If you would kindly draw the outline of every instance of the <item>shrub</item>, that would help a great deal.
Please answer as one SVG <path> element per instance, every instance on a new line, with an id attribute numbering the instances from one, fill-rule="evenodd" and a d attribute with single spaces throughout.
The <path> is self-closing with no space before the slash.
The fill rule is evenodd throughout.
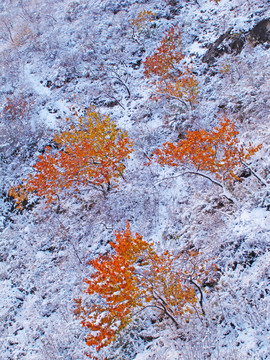
<path id="1" fill-rule="evenodd" d="M 153 154 L 153 159 L 161 165 L 167 165 L 175 167 L 179 167 L 183 169 L 185 173 L 191 173 L 200 175 L 206 177 L 222 187 L 218 181 L 232 181 L 238 178 L 236 174 L 237 169 L 256 152 L 261 149 L 261 145 L 255 147 L 250 144 L 247 146 L 242 145 L 237 137 L 239 133 L 236 129 L 236 125 L 225 116 L 215 128 L 211 131 L 206 131 L 202 129 L 198 131 L 187 131 L 185 138 L 174 144 L 168 142 L 164 144 L 162 149 L 155 150 Z M 209 173 L 214 175 L 216 181 L 209 177 Z"/>
<path id="2" fill-rule="evenodd" d="M 40 155 L 38 160 L 33 167 L 35 173 L 30 175 L 25 179 L 21 188 L 23 193 L 34 193 L 39 196 L 44 196 L 47 202 L 51 202 L 57 199 L 63 190 L 70 194 L 79 191 L 81 186 L 86 187 L 90 185 L 103 189 L 103 186 L 110 187 L 112 179 L 115 183 L 122 174 L 124 170 L 124 159 L 128 158 L 132 151 L 132 143 L 129 139 L 127 133 L 117 129 L 117 126 L 110 120 L 109 116 L 104 116 L 90 107 L 84 115 L 80 115 L 76 110 L 75 115 L 75 119 L 66 119 L 67 130 L 61 132 L 55 135 L 54 141 L 59 149 L 54 150 L 50 147 L 47 147 L 44 155 Z M 10 190 L 10 194 L 20 203 L 21 197 L 17 187 Z"/>
<path id="3" fill-rule="evenodd" d="M 188 319 L 194 310 L 204 314 L 202 306 L 202 291 L 199 285 L 201 276 L 208 274 L 210 268 L 206 261 L 200 263 L 197 257 L 199 253 L 193 252 L 175 255 L 168 251 L 158 254 L 154 249 L 153 245 L 145 241 L 142 236 L 138 234 L 132 235 L 128 221 L 124 232 L 115 232 L 116 240 L 110 244 L 114 251 L 108 255 L 102 255 L 89 262 L 94 270 L 90 278 L 84 280 L 88 287 L 86 291 L 90 298 L 84 306 L 81 299 L 76 299 L 77 307 L 75 314 L 82 319 L 82 325 L 90 330 L 87 340 L 87 345 L 95 348 L 97 353 L 116 339 L 119 332 L 129 324 L 139 311 L 147 309 L 160 312 L 166 317 L 178 328 L 180 318 Z M 90 358 L 99 359 L 92 354 L 88 354 Z M 199 302 L 201 309 L 196 309 Z"/>
<path id="4" fill-rule="evenodd" d="M 155 85 L 156 89 L 156 98 L 160 96 L 166 96 L 164 97 L 175 99 L 185 104 L 189 103 L 190 104 L 195 103 L 198 93 L 199 93 L 198 82 L 192 72 L 191 67 L 185 66 L 180 70 L 178 66 L 184 58 L 184 55 L 182 51 L 181 34 L 180 30 L 176 25 L 167 31 L 161 42 L 161 44 L 154 53 L 153 55 L 147 57 L 143 64 L 145 68 L 144 73 L 146 77 L 151 79 Z"/>
<path id="5" fill-rule="evenodd" d="M 141 41 L 143 37 L 149 36 L 151 23 L 152 22 L 155 15 L 152 11 L 142 10 L 134 20 L 133 18 L 130 22 L 132 30 L 132 36 L 134 40 L 140 44 Z"/>

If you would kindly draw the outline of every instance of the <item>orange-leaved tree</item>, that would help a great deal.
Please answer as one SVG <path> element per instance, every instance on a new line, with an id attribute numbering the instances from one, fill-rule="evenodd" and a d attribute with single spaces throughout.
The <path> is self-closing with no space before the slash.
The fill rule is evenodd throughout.
<path id="1" fill-rule="evenodd" d="M 144 75 L 149 78 L 156 76 L 162 77 L 165 76 L 168 78 L 170 78 L 173 71 L 178 72 L 176 65 L 184 58 L 184 54 L 182 52 L 181 32 L 178 26 L 172 26 L 165 34 L 162 40 L 160 46 L 156 50 L 153 55 L 147 57 L 144 63 Z"/>
<path id="2" fill-rule="evenodd" d="M 203 129 L 196 131 L 187 131 L 185 138 L 175 143 L 166 142 L 163 146 L 163 148 L 155 150 L 153 154 L 153 160 L 157 162 L 161 165 L 167 165 L 175 167 L 179 167 L 183 169 L 185 173 L 197 174 L 206 177 L 219 186 L 223 187 L 223 181 L 228 182 L 238 179 L 237 174 L 237 169 L 243 164 L 247 166 L 245 162 L 247 160 L 263 146 L 252 146 L 250 142 L 247 146 L 244 146 L 237 137 L 239 133 L 235 124 L 226 117 L 223 117 L 218 125 L 211 131 L 207 131 Z"/>
<path id="3" fill-rule="evenodd" d="M 38 161 L 33 165 L 34 174 L 29 175 L 24 181 L 21 186 L 13 187 L 10 191 L 10 195 L 14 197 L 20 204 L 22 194 L 30 193 L 34 193 L 39 196 L 44 196 L 47 202 L 51 202 L 57 199 L 62 191 L 71 194 L 78 191 L 83 186 L 93 185 L 100 188 L 110 186 L 112 180 L 116 181 L 122 174 L 124 170 L 124 160 L 129 157 L 132 151 L 132 143 L 129 139 L 127 133 L 120 130 L 113 121 L 111 121 L 109 116 L 102 115 L 93 108 L 89 108 L 82 115 L 77 111 L 74 112 L 74 118 L 70 118 L 66 119 L 66 130 L 56 134 L 53 139 L 59 149 L 54 149 L 47 147 L 45 154 L 39 156 Z"/>
<path id="4" fill-rule="evenodd" d="M 184 59 L 184 55 L 182 51 L 181 33 L 178 26 L 172 26 L 165 34 L 160 45 L 156 50 L 153 55 L 148 56 L 144 62 L 144 75 L 152 80 L 156 87 L 156 94 L 155 98 L 162 96 L 178 100 L 186 105 L 187 103 L 191 104 L 196 102 L 196 99 L 199 92 L 198 82 L 192 72 L 191 67 L 186 66 L 182 66 L 182 69 L 179 68 L 180 62 Z"/>
<path id="5" fill-rule="evenodd" d="M 187 319 L 194 311 L 203 315 L 202 299 L 203 295 L 200 285 L 201 278 L 207 275 L 212 267 L 207 261 L 199 262 L 197 252 L 189 252 L 176 255 L 164 250 L 160 255 L 155 251 L 153 245 L 144 240 L 142 236 L 138 234 L 132 235 L 128 221 L 125 230 L 121 232 L 115 232 L 116 238 L 114 242 L 109 242 L 114 251 L 107 255 L 101 255 L 88 263 L 94 268 L 92 275 L 83 281 L 89 286 L 85 292 L 91 297 L 84 301 L 87 305 L 83 305 L 82 299 L 76 299 L 77 307 L 74 313 L 82 319 L 82 325 L 90 330 L 87 340 L 87 345 L 92 346 L 93 350 L 89 357 L 100 359 L 106 350 L 98 352 L 115 340 L 120 331 L 130 323 L 135 315 L 146 308 L 158 311 L 170 320 L 178 328 L 181 319 Z M 96 352 L 100 357 L 94 357 Z"/>
<path id="6" fill-rule="evenodd" d="M 132 33 L 132 38 L 141 45 L 141 41 L 145 36 L 150 35 L 151 26 L 151 22 L 152 22 L 155 16 L 155 14 L 151 11 L 145 10 L 140 11 L 137 17 L 136 18 L 131 20 L 130 22 L 132 29 L 133 35 Z"/>
<path id="7" fill-rule="evenodd" d="M 155 99 L 159 98 L 160 96 L 164 96 L 170 99 L 174 99 L 179 101 L 187 107 L 187 104 L 192 104 L 196 103 L 196 101 L 199 91 L 198 82 L 192 73 L 189 67 L 185 67 L 185 70 L 178 75 L 180 76 L 174 76 L 169 79 L 165 76 L 156 81 L 156 94 Z"/>

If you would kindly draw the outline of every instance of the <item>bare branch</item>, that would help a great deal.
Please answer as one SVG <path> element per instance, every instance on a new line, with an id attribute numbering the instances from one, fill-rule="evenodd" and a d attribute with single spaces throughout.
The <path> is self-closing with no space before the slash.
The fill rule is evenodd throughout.
<path id="1" fill-rule="evenodd" d="M 241 163 L 250 170 L 253 175 L 265 186 L 269 186 L 268 185 L 255 171 L 240 158 Z"/>

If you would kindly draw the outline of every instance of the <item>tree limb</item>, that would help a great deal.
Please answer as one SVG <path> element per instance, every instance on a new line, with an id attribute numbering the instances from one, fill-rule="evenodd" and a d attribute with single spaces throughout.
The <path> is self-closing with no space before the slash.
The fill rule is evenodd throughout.
<path id="1" fill-rule="evenodd" d="M 184 175 L 189 174 L 199 175 L 205 178 L 206 178 L 218 186 L 221 186 L 219 187 L 224 188 L 224 186 L 220 183 L 213 179 L 209 176 L 200 172 L 188 170 L 189 171 L 185 171 L 182 173 L 177 175 L 164 178 L 157 183 L 158 185 L 161 182 L 165 180 L 176 178 Z"/>
<path id="2" fill-rule="evenodd" d="M 199 285 L 195 283 L 192 279 L 189 279 L 189 282 L 195 286 L 198 290 L 200 294 L 200 297 L 199 302 L 203 315 L 204 316 L 205 316 L 205 312 L 203 306 L 203 294 L 201 289 Z"/>
<path id="3" fill-rule="evenodd" d="M 240 162 L 251 171 L 251 172 L 264 186 L 268 186 L 268 185 L 255 171 L 240 158 Z"/>

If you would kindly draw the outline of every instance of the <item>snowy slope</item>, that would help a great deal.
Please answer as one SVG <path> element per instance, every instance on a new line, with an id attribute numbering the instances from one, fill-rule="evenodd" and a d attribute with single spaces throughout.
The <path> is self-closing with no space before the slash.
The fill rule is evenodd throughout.
<path id="1" fill-rule="evenodd" d="M 0 288 L 0 351 L 2 360 L 84 360 L 89 349 L 85 343 L 87 331 L 74 316 L 74 299 L 83 296 L 84 280 L 90 273 L 89 260 L 110 250 L 109 241 L 114 240 L 114 231 L 123 229 L 128 218 L 133 232 L 139 232 L 148 242 L 153 241 L 158 250 L 179 251 L 192 248 L 198 250 L 201 258 L 214 259 L 218 269 L 215 281 L 204 284 L 204 300 L 205 318 L 195 317 L 176 331 L 169 320 L 158 321 L 158 315 L 145 312 L 132 323 L 107 350 L 107 359 L 165 360 L 270 359 L 269 308 L 270 290 L 269 281 L 270 189 L 253 176 L 244 177 L 229 190 L 236 201 L 230 202 L 219 188 L 206 179 L 196 176 L 178 176 L 178 170 L 157 165 L 144 166 L 152 151 L 167 141 L 175 141 L 188 130 L 208 129 L 217 124 L 218 115 L 223 113 L 235 120 L 242 142 L 264 145 L 251 159 L 250 164 L 266 184 L 270 184 L 270 99 L 270 21 L 256 32 L 256 25 L 270 18 L 270 0 L 221 0 L 218 4 L 208 0 L 96 0 L 4 0 L 0 5 L 0 63 L 1 109 L 0 132 L 1 179 Z M 126 164 L 124 179 L 104 197 L 99 191 L 83 191 L 76 197 L 66 197 L 59 206 L 45 207 L 43 199 L 36 199 L 22 212 L 16 210 L 8 194 L 9 187 L 18 183 L 32 171 L 32 166 L 50 142 L 63 117 L 68 116 L 72 105 L 84 107 L 95 105 L 102 113 L 107 114 L 134 140 L 134 152 Z M 197 105 L 188 113 L 181 104 L 163 99 L 151 100 L 152 85 L 143 75 L 143 62 L 156 48 L 168 28 L 175 24 L 181 28 L 184 53 L 199 81 L 200 92 Z M 149 30 L 135 37 L 130 21 L 143 9 L 154 12 L 155 18 Z M 21 117 L 10 117 L 3 111 L 9 98 L 24 98 L 30 109 Z M 230 29 L 229 35 L 217 45 L 217 40 Z"/>

